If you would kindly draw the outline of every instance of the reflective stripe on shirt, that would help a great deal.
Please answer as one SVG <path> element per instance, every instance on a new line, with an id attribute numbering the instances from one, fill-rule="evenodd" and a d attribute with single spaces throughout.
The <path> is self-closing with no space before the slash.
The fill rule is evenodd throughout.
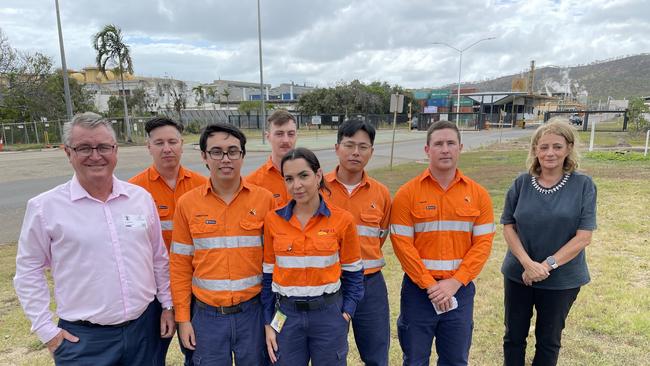
<path id="1" fill-rule="evenodd" d="M 173 230 L 173 221 L 169 220 L 162 221 L 162 220 L 160 221 L 161 225 L 161 229 L 164 230 Z"/>
<path id="2" fill-rule="evenodd" d="M 253 247 L 262 246 L 262 240 L 261 236 L 221 236 L 223 237 L 197 238 L 193 239 L 193 243 L 197 250 L 202 249 L 223 249 L 230 248 Z"/>
<path id="3" fill-rule="evenodd" d="M 356 227 L 359 236 L 363 236 L 377 238 L 381 238 L 387 236 L 388 232 L 388 230 L 383 229 L 375 227 L 373 227 L 362 225 L 357 225 Z"/>
<path id="4" fill-rule="evenodd" d="M 272 274 L 274 269 L 274 264 L 263 263 L 263 273 Z"/>
<path id="5" fill-rule="evenodd" d="M 415 223 L 414 227 L 414 231 L 417 232 L 450 231 L 472 232 L 473 223 L 466 221 L 432 221 L 428 222 Z"/>
<path id="6" fill-rule="evenodd" d="M 288 268 L 306 268 L 310 267 L 315 268 L 324 268 L 329 267 L 339 262 L 339 256 L 338 252 L 328 256 L 276 256 L 276 263 L 279 267 Z"/>
<path id="7" fill-rule="evenodd" d="M 339 290 L 341 286 L 340 280 L 335 281 L 337 282 L 318 286 L 282 286 L 273 281 L 272 286 L 272 291 L 280 294 L 280 295 L 289 297 L 294 296 L 298 297 L 305 296 L 320 296 L 326 293 L 333 293 Z"/>
<path id="8" fill-rule="evenodd" d="M 380 268 L 386 265 L 385 259 L 383 258 L 379 258 L 381 259 L 371 260 L 363 260 L 363 265 L 364 269 Z"/>
<path id="9" fill-rule="evenodd" d="M 414 228 L 411 226 L 392 224 L 390 226 L 391 233 L 398 235 L 406 236 L 409 237 L 413 237 L 414 235 Z"/>
<path id="10" fill-rule="evenodd" d="M 242 291 L 254 286 L 261 284 L 262 280 L 262 275 L 257 275 L 236 280 L 225 279 L 223 280 L 212 280 L 193 277 L 192 280 L 193 285 L 206 290 L 217 291 Z"/>
<path id="11" fill-rule="evenodd" d="M 343 271 L 354 272 L 363 270 L 363 262 L 360 260 L 357 261 L 352 263 L 345 264 L 341 264 L 341 267 Z"/>
<path id="12" fill-rule="evenodd" d="M 172 242 L 171 245 L 171 252 L 177 254 L 190 256 L 194 255 L 194 247 L 193 245 L 189 245 L 183 244 L 176 242 Z"/>
<path id="13" fill-rule="evenodd" d="M 446 270 L 446 271 L 458 269 L 463 259 L 442 260 L 422 259 L 422 261 L 428 270 Z"/>
<path id="14" fill-rule="evenodd" d="M 473 227 L 473 236 L 477 236 L 494 233 L 496 230 L 496 225 L 493 223 L 488 223 L 490 224 L 477 225 Z"/>

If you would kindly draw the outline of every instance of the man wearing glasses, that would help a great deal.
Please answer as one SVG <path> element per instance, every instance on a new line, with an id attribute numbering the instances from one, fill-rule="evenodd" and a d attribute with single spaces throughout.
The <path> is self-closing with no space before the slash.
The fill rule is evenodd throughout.
<path id="1" fill-rule="evenodd" d="M 153 161 L 151 166 L 130 179 L 128 182 L 141 186 L 151 194 L 155 202 L 161 222 L 162 231 L 164 242 L 168 252 L 171 244 L 172 234 L 172 221 L 177 200 L 185 193 L 194 188 L 203 185 L 207 179 L 201 175 L 182 166 L 180 162 L 183 152 L 183 141 L 182 136 L 183 126 L 166 117 L 156 117 L 146 122 L 145 129 L 147 136 L 147 147 Z M 165 360 L 171 338 L 163 340 L 161 344 L 161 360 Z M 181 350 L 185 357 L 185 365 L 191 365 L 192 356 L 191 351 L 184 348 L 181 341 Z"/>
<path id="2" fill-rule="evenodd" d="M 366 122 L 358 120 L 348 120 L 339 127 L 335 149 L 339 162 L 335 170 L 324 176 L 332 195 L 323 194 L 324 197 L 335 205 L 348 210 L 355 218 L 358 232 L 364 269 L 364 297 L 357 307 L 352 323 L 356 344 L 363 363 L 371 366 L 388 365 L 388 357 L 390 334 L 389 308 L 386 285 L 381 270 L 385 263 L 382 251 L 382 247 L 388 233 L 389 216 L 391 203 L 389 191 L 383 184 L 368 176 L 364 169 L 372 155 L 375 136 L 375 128 Z"/>
<path id="3" fill-rule="evenodd" d="M 28 201 L 18 246 L 14 284 L 18 296 L 34 331 L 52 354 L 56 364 L 91 364 L 95 365 L 160 363 L 157 352 L 161 337 L 172 337 L 175 327 L 172 311 L 162 311 L 155 299 L 164 307 L 172 306 L 169 286 L 168 257 L 163 242 L 158 214 L 150 195 L 140 187 L 119 180 L 112 175 L 117 162 L 117 149 L 115 133 L 109 121 L 94 113 L 78 114 L 64 125 L 63 138 L 66 153 L 75 173 L 71 180 Z M 54 284 L 58 325 L 52 322 L 49 289 L 45 271 L 49 267 Z"/>
<path id="4" fill-rule="evenodd" d="M 179 334 L 185 347 L 194 350 L 193 360 L 195 364 L 232 365 L 233 357 L 237 365 L 263 365 L 266 361 L 263 353 L 265 342 L 260 297 L 262 274 L 262 239 L 264 215 L 275 206 L 271 193 L 242 179 L 240 174 L 245 154 L 246 137 L 238 128 L 226 124 L 213 124 L 207 126 L 201 135 L 199 143 L 203 160 L 210 171 L 210 178 L 207 183 L 188 192 L 179 199 L 174 217 L 170 262 L 170 272 L 176 320 L 179 324 Z M 189 317 L 192 295 L 195 299 L 193 316 Z"/>

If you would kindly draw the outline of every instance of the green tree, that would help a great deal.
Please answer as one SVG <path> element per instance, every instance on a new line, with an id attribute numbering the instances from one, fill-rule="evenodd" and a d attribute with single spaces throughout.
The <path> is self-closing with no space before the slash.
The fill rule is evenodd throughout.
<path id="1" fill-rule="evenodd" d="M 187 85 L 185 82 L 177 80 L 166 80 L 160 84 L 163 90 L 169 95 L 169 102 L 166 109 L 172 109 L 176 111 L 178 115 L 178 120 L 182 122 L 181 110 L 186 108 L 188 93 Z"/>
<path id="2" fill-rule="evenodd" d="M 195 97 L 195 101 L 197 102 L 197 106 L 201 107 L 204 105 L 206 97 L 206 90 L 200 85 L 197 86 L 192 88 L 192 92 L 194 93 Z"/>
<path id="3" fill-rule="evenodd" d="M 245 113 L 249 118 L 253 111 L 259 111 L 261 108 L 261 101 L 242 101 L 239 105 L 238 109 L 241 113 Z M 272 110 L 276 107 L 273 103 L 265 103 L 265 108 L 267 111 Z"/>
<path id="4" fill-rule="evenodd" d="M 650 128 L 650 124 L 644 115 L 650 112 L 650 108 L 645 103 L 645 99 L 638 97 L 632 98 L 629 102 L 627 114 L 629 122 L 631 125 L 631 129 L 630 129 L 632 133 L 641 133 L 646 131 Z"/>
<path id="5" fill-rule="evenodd" d="M 127 97 L 127 107 L 136 115 L 143 115 L 147 113 L 149 104 L 151 101 L 144 88 L 141 87 L 133 89 Z M 114 95 L 109 97 L 108 104 L 108 115 L 111 116 L 118 117 L 123 116 L 123 110 L 122 99 Z"/>
<path id="6" fill-rule="evenodd" d="M 229 98 L 231 94 L 230 89 L 227 87 L 222 91 L 221 96 L 223 96 L 226 100 L 226 107 L 229 111 Z"/>
<path id="7" fill-rule="evenodd" d="M 93 47 L 96 52 L 96 63 L 100 71 L 107 77 L 107 66 L 116 66 L 120 77 L 125 120 L 126 135 L 129 142 L 132 142 L 131 128 L 128 116 L 128 109 L 124 84 L 123 72 L 133 73 L 133 64 L 128 45 L 123 40 L 121 29 L 114 25 L 110 24 L 104 26 L 102 30 L 97 33 L 93 36 Z"/>

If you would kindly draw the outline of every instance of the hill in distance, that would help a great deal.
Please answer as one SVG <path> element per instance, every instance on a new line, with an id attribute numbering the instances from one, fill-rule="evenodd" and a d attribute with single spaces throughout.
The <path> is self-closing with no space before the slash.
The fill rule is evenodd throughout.
<path id="1" fill-rule="evenodd" d="M 555 92 L 566 92 L 569 88 L 573 95 L 583 94 L 587 92 L 589 103 L 598 103 L 598 99 L 604 102 L 609 98 L 619 99 L 650 95 L 650 54 L 640 54 L 604 61 L 598 61 L 591 64 L 567 67 L 557 66 L 545 66 L 535 69 L 534 91 L 538 93 Z M 461 87 L 474 87 L 483 92 L 498 91 L 510 91 L 513 78 L 527 77 L 528 73 L 505 76 L 485 81 L 465 83 Z M 447 88 L 455 88 L 457 85 L 448 85 Z"/>

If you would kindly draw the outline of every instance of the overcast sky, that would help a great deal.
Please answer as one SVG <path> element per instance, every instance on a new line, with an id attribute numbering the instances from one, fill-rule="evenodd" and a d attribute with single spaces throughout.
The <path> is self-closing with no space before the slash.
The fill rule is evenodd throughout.
<path id="1" fill-rule="evenodd" d="M 627 55 L 650 52 L 650 5 L 648 0 L 601 0 L 579 1 L 515 0 L 411 1 L 367 0 L 351 1 L 261 0 L 262 41 L 265 82 L 275 85 L 290 81 L 328 87 L 339 81 L 361 80 L 367 82 L 379 80 L 412 88 L 438 86 L 456 82 L 458 75 L 458 52 L 432 42 L 444 42 L 460 49 L 489 36 L 497 39 L 482 42 L 463 53 L 462 81 L 475 81 L 525 71 L 534 58 L 538 67 L 549 65 L 575 65 Z M 112 23 L 120 27 L 131 49 L 136 76 L 168 76 L 189 81 L 208 82 L 219 79 L 259 82 L 256 0 L 118 0 L 106 1 L 84 0 L 59 0 L 68 68 L 78 69 L 95 64 L 91 38 L 103 25 Z M 52 57 L 60 65 L 54 0 L 1 0 L 0 27 L 13 47 L 25 51 L 40 51 Z"/>

